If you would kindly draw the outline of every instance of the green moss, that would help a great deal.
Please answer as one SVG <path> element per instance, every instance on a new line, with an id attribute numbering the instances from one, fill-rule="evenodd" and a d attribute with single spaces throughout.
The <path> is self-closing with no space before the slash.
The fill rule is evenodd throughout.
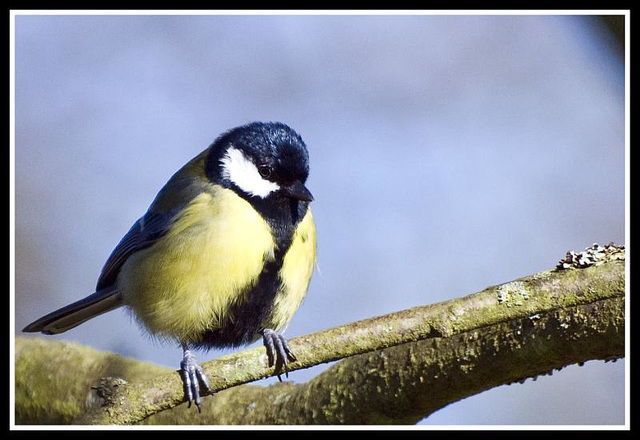
<path id="1" fill-rule="evenodd" d="M 513 307 L 522 306 L 526 300 L 528 300 L 530 295 L 525 284 L 521 281 L 515 281 L 503 284 L 498 287 L 498 302 L 508 307 Z"/>
<path id="2" fill-rule="evenodd" d="M 354 356 L 337 364 L 307 384 L 289 388 L 236 387 L 204 399 L 204 409 L 215 414 L 199 419 L 182 404 L 174 410 L 165 412 L 167 423 L 257 423 L 407 423 L 450 402 L 492 386 L 515 381 L 572 362 L 583 362 L 588 351 L 598 356 L 616 357 L 624 352 L 623 330 L 624 326 L 624 260 L 585 269 L 543 272 L 484 290 L 475 294 L 347 325 L 292 340 L 292 347 L 299 359 L 291 367 L 302 368 L 348 356 Z M 19 338 L 16 344 L 16 423 L 69 423 L 79 413 L 90 411 L 99 401 L 92 397 L 91 386 L 97 384 L 100 376 L 122 377 L 130 383 L 111 409 L 113 417 L 100 419 L 110 423 L 135 423 L 153 412 L 181 403 L 181 385 L 174 371 L 163 369 L 154 374 L 152 366 L 67 343 Z M 273 370 L 265 368 L 264 350 L 252 349 L 203 364 L 216 390 L 270 375 Z M 184 412 L 184 417 L 173 418 L 174 411 Z M 422 398 L 424 402 L 419 412 L 414 407 Z M 598 347 L 592 340 L 594 334 L 600 337 Z M 137 369 L 151 374 L 136 376 Z"/>
<path id="3" fill-rule="evenodd" d="M 122 357 L 108 352 L 102 352 L 74 343 L 42 338 L 18 337 L 16 341 L 15 366 L 15 408 L 16 424 L 68 424 L 90 408 L 94 408 L 102 403 L 93 387 L 98 385 L 102 377 L 120 377 L 136 381 L 166 372 L 168 369 Z"/>

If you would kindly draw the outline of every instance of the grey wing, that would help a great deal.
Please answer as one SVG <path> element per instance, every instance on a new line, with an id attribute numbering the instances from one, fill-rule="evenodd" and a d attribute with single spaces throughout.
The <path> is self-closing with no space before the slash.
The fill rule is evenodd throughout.
<path id="1" fill-rule="evenodd" d="M 175 209 L 167 213 L 159 213 L 148 211 L 144 216 L 137 220 L 131 228 L 118 244 L 107 260 L 102 270 L 98 280 L 96 290 L 98 291 L 114 284 L 122 266 L 131 255 L 136 252 L 152 245 L 167 232 L 173 220 L 175 213 Z"/>
<path id="2" fill-rule="evenodd" d="M 97 283 L 96 292 L 82 299 L 55 311 L 35 321 L 24 328 L 25 332 L 41 332 L 47 334 L 54 334 L 66 331 L 94 317 L 114 309 L 122 305 L 122 299 L 116 285 L 116 281 L 122 267 L 129 257 L 136 252 L 153 245 L 157 240 L 167 233 L 176 215 L 185 204 L 199 193 L 202 187 L 199 180 L 189 177 L 181 177 L 178 171 L 160 192 L 145 215 L 136 222 L 118 244 L 107 260 L 102 270 Z M 173 203 L 177 199 L 179 203 Z"/>
<path id="3" fill-rule="evenodd" d="M 108 259 L 98 280 L 96 292 L 80 300 L 52 312 L 26 326 L 22 331 L 29 332 L 41 332 L 45 334 L 54 334 L 61 333 L 73 328 L 90 319 L 114 309 L 122 305 L 122 299 L 116 288 L 115 283 L 119 272 L 126 259 L 135 252 L 151 245 L 166 232 L 173 218 L 173 214 L 160 214 L 152 212 L 148 212 L 137 221 L 116 247 Z"/>
<path id="4" fill-rule="evenodd" d="M 115 286 L 115 281 L 122 266 L 128 257 L 133 253 L 139 250 L 152 245 L 158 238 L 165 234 L 173 218 L 173 214 L 161 214 L 148 212 L 133 225 L 114 250 L 104 266 L 97 285 L 96 292 L 82 299 L 48 314 L 26 326 L 22 331 L 29 332 L 41 332 L 47 334 L 55 334 L 67 331 L 94 317 L 102 314 L 121 306 L 122 300 Z"/>
<path id="5" fill-rule="evenodd" d="M 186 204 L 200 193 L 203 187 L 200 179 L 191 177 L 183 177 L 179 175 L 189 164 L 174 175 L 158 194 L 146 214 L 137 221 L 119 243 L 107 260 L 99 277 L 96 290 L 100 290 L 115 283 L 120 270 L 125 261 L 135 252 L 148 247 L 152 245 L 168 231 L 176 216 Z"/>

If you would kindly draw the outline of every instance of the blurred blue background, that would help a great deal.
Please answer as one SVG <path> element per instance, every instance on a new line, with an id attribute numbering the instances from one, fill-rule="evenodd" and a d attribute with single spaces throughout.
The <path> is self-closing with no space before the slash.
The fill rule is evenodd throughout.
<path id="1" fill-rule="evenodd" d="M 15 334 L 35 318 L 91 293 L 106 257 L 174 171 L 210 144 L 222 131 L 255 120 L 285 121 L 302 135 L 310 150 L 311 174 L 308 184 L 316 199 L 313 205 L 318 227 L 318 266 L 308 296 L 285 334 L 292 337 L 369 317 L 473 293 L 489 286 L 553 267 L 567 250 L 581 250 L 595 242 L 624 244 L 624 60 L 608 43 L 607 29 L 590 16 L 126 16 L 16 16 L 16 137 Z M 519 385 L 503 386 L 446 407 L 421 423 L 431 424 L 624 424 L 624 360 L 613 363 L 594 361 Z M 154 345 L 124 310 L 118 309 L 57 337 L 177 369 L 181 354 L 177 347 Z M 300 383 L 326 369 L 321 366 L 291 374 L 289 379 Z M 223 352 L 199 353 L 203 362 Z"/>

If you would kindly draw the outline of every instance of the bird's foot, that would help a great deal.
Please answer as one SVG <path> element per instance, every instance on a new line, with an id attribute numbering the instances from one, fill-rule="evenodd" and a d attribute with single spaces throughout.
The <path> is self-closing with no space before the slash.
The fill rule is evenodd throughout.
<path id="1" fill-rule="evenodd" d="M 179 372 L 183 382 L 185 396 L 188 401 L 188 407 L 190 408 L 193 402 L 196 406 L 199 412 L 201 412 L 201 399 L 200 384 L 202 384 L 205 392 L 201 395 L 211 394 L 211 390 L 206 375 L 201 367 L 197 363 L 195 358 L 188 349 L 184 349 L 183 359 L 180 364 L 180 368 Z"/>
<path id="2" fill-rule="evenodd" d="M 288 363 L 289 361 L 293 362 L 297 360 L 290 348 L 286 339 L 281 335 L 271 329 L 265 329 L 260 332 L 263 337 L 263 343 L 266 349 L 269 367 L 274 366 L 274 360 L 275 362 L 275 371 L 280 381 L 282 381 L 281 376 L 282 369 L 284 369 L 285 376 L 288 377 Z"/>

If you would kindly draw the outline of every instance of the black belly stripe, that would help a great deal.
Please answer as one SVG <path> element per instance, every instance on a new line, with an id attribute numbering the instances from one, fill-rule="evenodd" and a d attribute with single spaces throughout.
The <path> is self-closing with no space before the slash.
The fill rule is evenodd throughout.
<path id="1" fill-rule="evenodd" d="M 282 262 L 272 261 L 266 264 L 255 286 L 243 295 L 238 297 L 245 300 L 236 302 L 230 306 L 225 316 L 223 325 L 219 328 L 208 330 L 202 335 L 202 339 L 193 345 L 200 348 L 225 347 L 231 347 L 250 343 L 254 341 L 263 322 L 270 312 L 276 293 L 281 285 L 278 275 Z"/>
<path id="2" fill-rule="evenodd" d="M 259 206 L 255 206 L 267 220 L 271 227 L 277 245 L 274 260 L 265 262 L 263 269 L 256 283 L 237 297 L 237 301 L 230 304 L 223 318 L 223 324 L 218 328 L 208 330 L 203 333 L 198 341 L 190 341 L 190 345 L 195 348 L 232 347 L 247 344 L 256 340 L 258 333 L 267 323 L 271 315 L 275 297 L 281 286 L 279 272 L 282 267 L 285 255 L 291 244 L 296 225 L 303 218 L 308 206 L 308 202 L 297 202 L 295 206 L 287 202 L 279 212 L 262 212 Z"/>

